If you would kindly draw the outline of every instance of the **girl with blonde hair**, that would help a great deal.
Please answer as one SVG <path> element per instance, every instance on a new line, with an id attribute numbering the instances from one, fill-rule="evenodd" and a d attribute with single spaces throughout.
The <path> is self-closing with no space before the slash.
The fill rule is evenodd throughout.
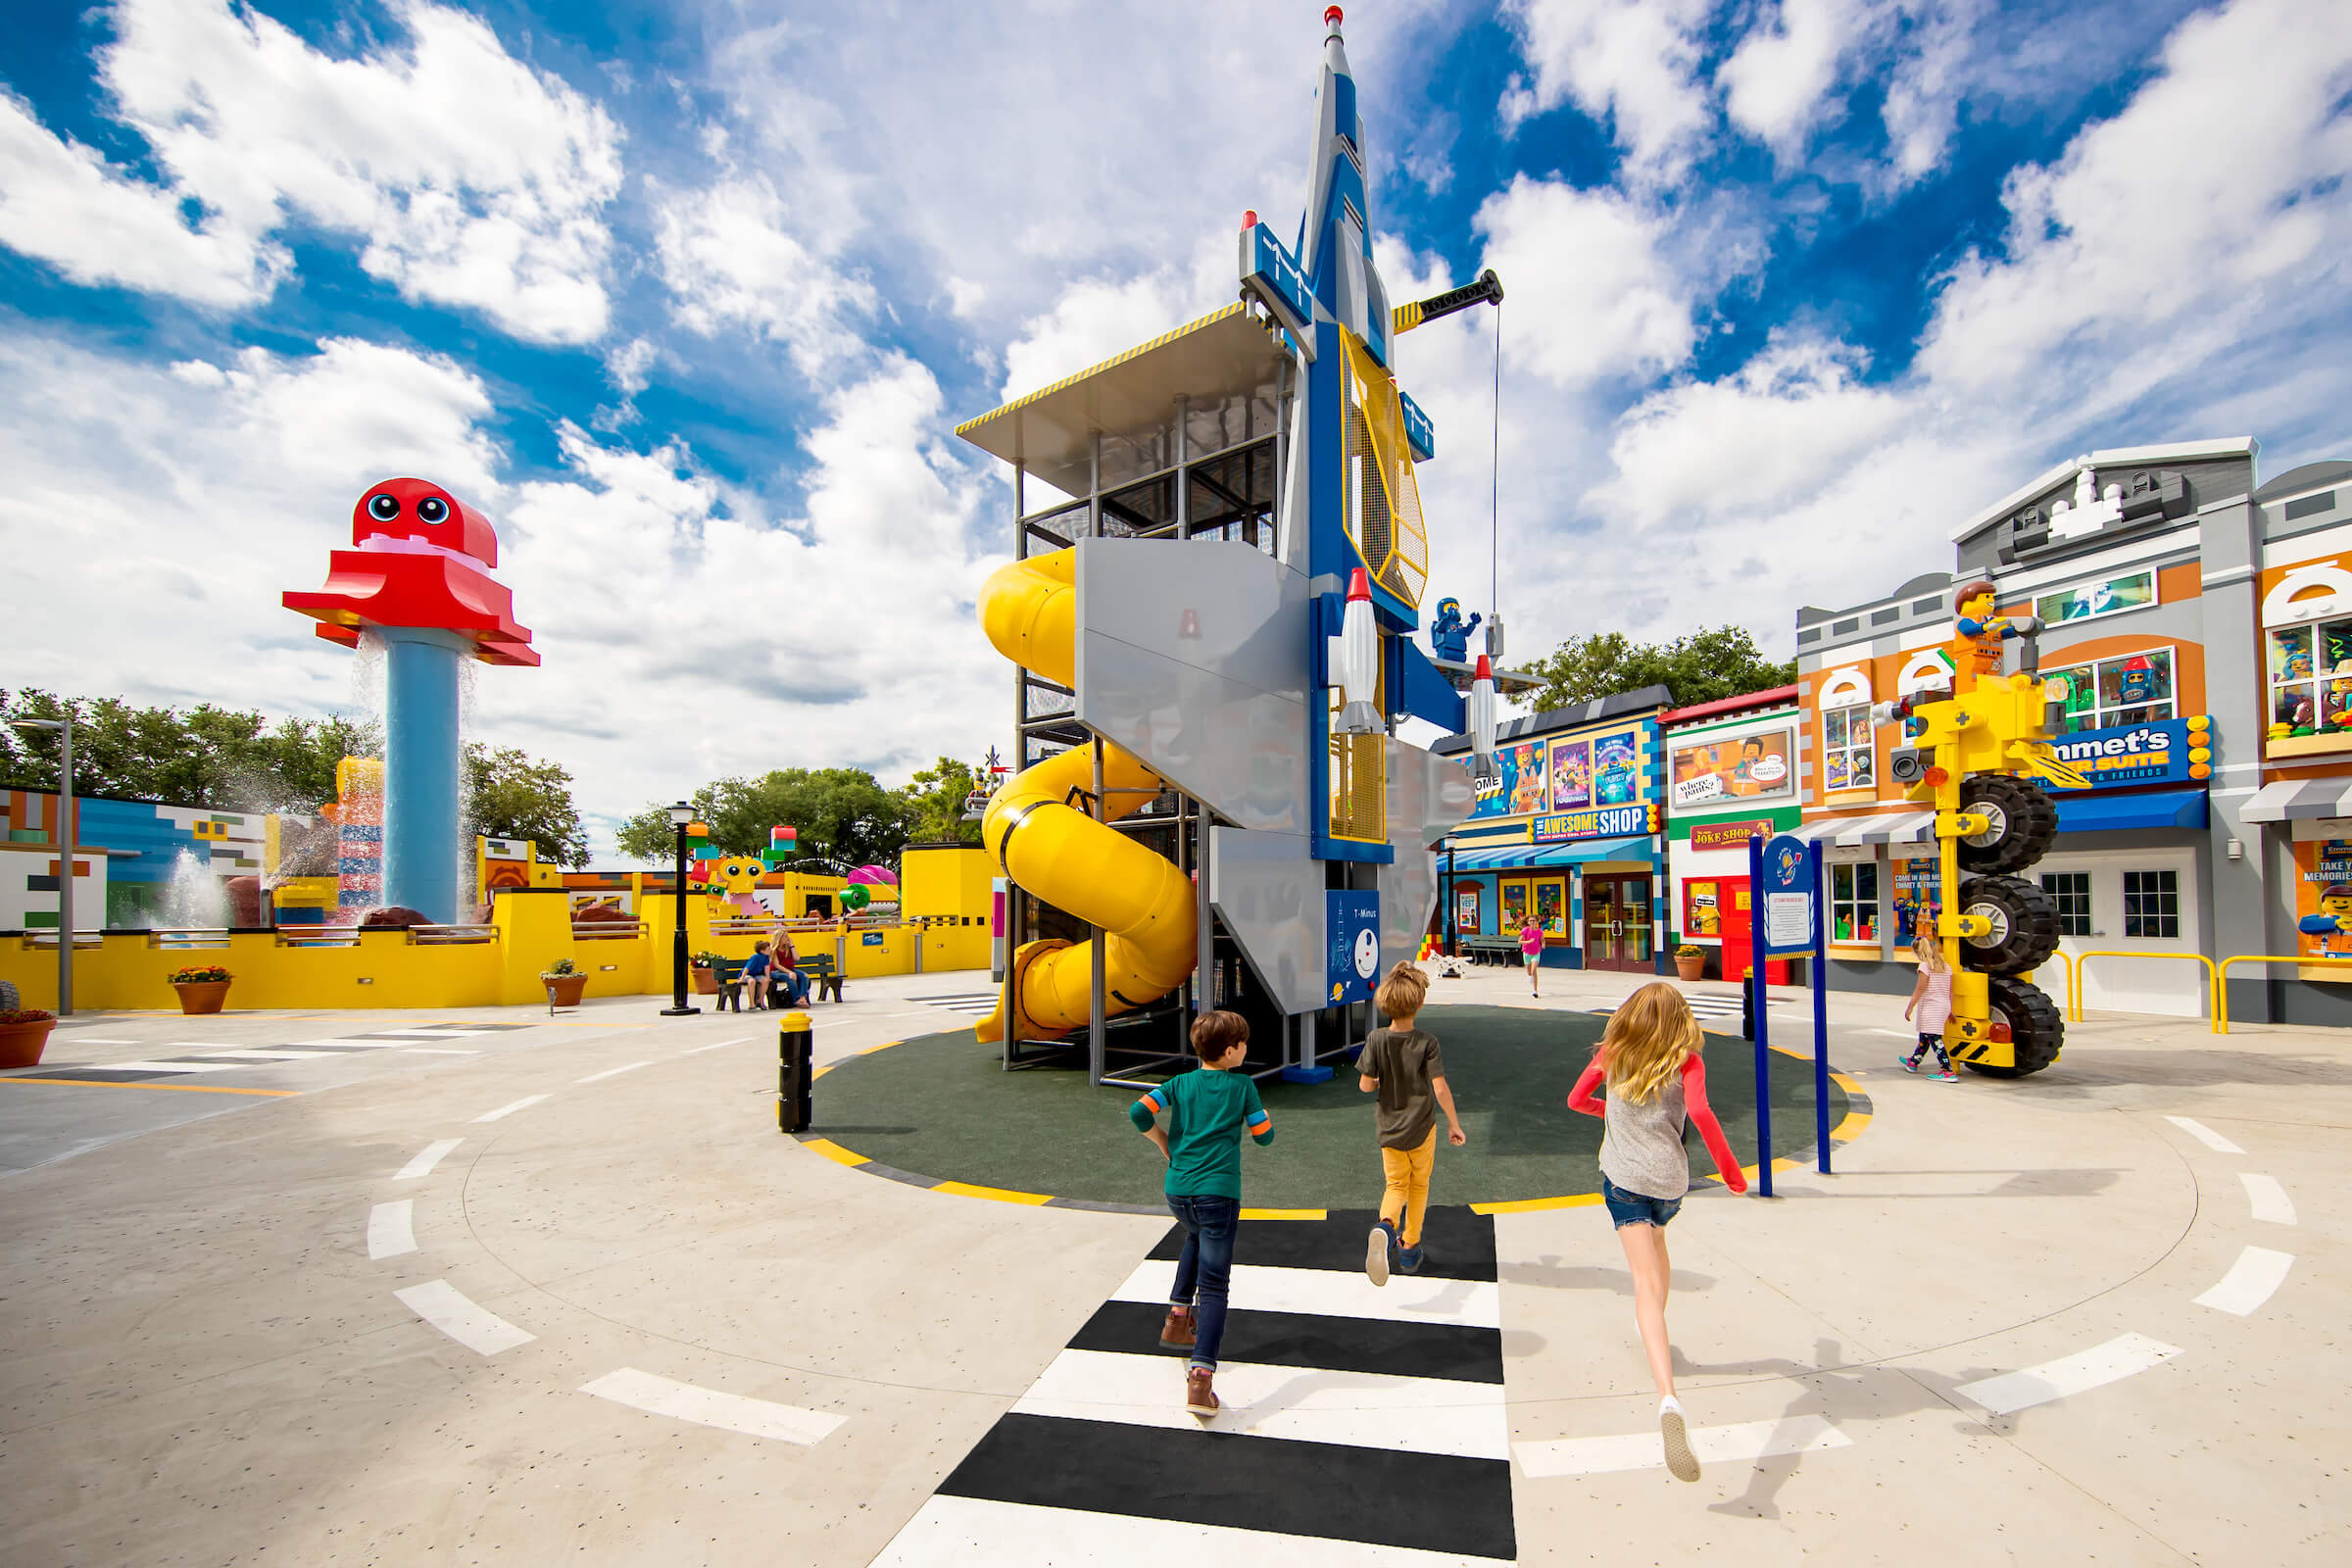
<path id="1" fill-rule="evenodd" d="M 1605 1119 L 1600 1156 L 1601 1193 L 1634 1280 L 1638 1327 L 1660 1401 L 1659 1419 L 1666 1463 L 1678 1480 L 1696 1482 L 1699 1468 L 1689 1444 L 1684 1410 L 1675 1395 L 1671 1348 L 1664 1315 L 1672 1274 L 1663 1229 L 1675 1216 L 1691 1182 L 1682 1138 L 1687 1120 L 1696 1123 L 1723 1181 L 1736 1195 L 1746 1192 L 1746 1178 L 1706 1101 L 1702 1035 L 1682 994 L 1668 983 L 1654 982 L 1642 988 L 1610 1017 L 1599 1046 L 1566 1102 L 1570 1108 Z M 1605 1101 L 1592 1093 L 1605 1082 Z"/>
<path id="2" fill-rule="evenodd" d="M 1912 948 L 1919 969 L 1904 1016 L 1917 1031 L 1918 1045 L 1900 1063 L 1906 1072 L 1918 1073 L 1925 1054 L 1933 1048 L 1938 1063 L 1940 1081 L 1948 1083 L 1958 1081 L 1941 1039 L 1951 1012 L 1952 977 L 1939 941 L 1924 921 Z"/>

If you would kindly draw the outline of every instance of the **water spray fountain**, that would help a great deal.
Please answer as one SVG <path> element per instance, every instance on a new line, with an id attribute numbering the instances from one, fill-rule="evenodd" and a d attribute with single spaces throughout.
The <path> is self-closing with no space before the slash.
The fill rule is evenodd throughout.
<path id="1" fill-rule="evenodd" d="M 497 564 L 497 539 L 491 523 L 437 485 L 414 478 L 394 478 L 372 486 L 353 509 L 353 549 L 332 552 L 328 580 L 318 593 L 285 592 L 282 604 L 318 621 L 316 635 L 350 648 L 380 641 L 384 666 L 381 902 L 417 909 L 437 922 L 457 918 L 464 818 L 461 715 L 464 662 L 537 666 L 530 632 L 514 621 L 510 592 L 480 568 Z"/>

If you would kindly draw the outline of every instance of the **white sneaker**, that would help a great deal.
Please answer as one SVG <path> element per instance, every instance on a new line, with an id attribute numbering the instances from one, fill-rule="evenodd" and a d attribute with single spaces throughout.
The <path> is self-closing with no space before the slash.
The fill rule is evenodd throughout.
<path id="1" fill-rule="evenodd" d="M 1684 1414 L 1678 1401 L 1670 1397 L 1661 1403 L 1660 1412 L 1661 1435 L 1667 1467 L 1677 1479 L 1686 1482 L 1697 1482 L 1700 1472 L 1698 1463 L 1690 1446 Z"/>
<path id="2" fill-rule="evenodd" d="M 1365 1261 L 1365 1271 L 1370 1282 L 1377 1287 L 1385 1287 L 1390 1277 L 1390 1234 L 1385 1226 L 1376 1223 L 1369 1232 Z"/>

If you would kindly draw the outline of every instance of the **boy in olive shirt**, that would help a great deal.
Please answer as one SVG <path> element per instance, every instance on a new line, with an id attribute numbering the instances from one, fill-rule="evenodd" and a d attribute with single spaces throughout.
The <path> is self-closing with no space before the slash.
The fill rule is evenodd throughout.
<path id="1" fill-rule="evenodd" d="M 1433 1102 L 1446 1112 L 1449 1143 L 1458 1148 L 1466 1142 L 1446 1081 L 1438 1039 L 1414 1026 L 1427 995 L 1428 975 L 1408 962 L 1397 962 L 1375 993 L 1375 1005 L 1391 1021 L 1371 1033 L 1358 1060 L 1360 1091 L 1378 1094 L 1376 1128 L 1386 1181 L 1380 1219 L 1368 1234 L 1365 1269 L 1374 1286 L 1385 1286 L 1389 1278 L 1391 1247 L 1397 1246 L 1396 1268 L 1409 1276 L 1422 1267 L 1421 1233 L 1434 1160 L 1436 1131 Z"/>
<path id="2" fill-rule="evenodd" d="M 1193 1025 L 1192 1042 L 1200 1067 L 1173 1077 L 1133 1103 L 1128 1113 L 1135 1126 L 1159 1149 L 1168 1164 L 1163 1186 L 1169 1208 L 1187 1233 L 1175 1273 L 1168 1314 L 1161 1333 L 1162 1348 L 1192 1350 L 1186 1381 L 1186 1408 L 1199 1417 L 1212 1417 L 1220 1406 L 1211 1385 L 1224 1324 L 1241 1195 L 1239 1141 L 1244 1129 L 1261 1146 L 1272 1144 L 1275 1132 L 1253 1080 L 1242 1072 L 1249 1040 L 1249 1023 L 1235 1012 L 1215 1010 L 1201 1014 Z M 1164 1132 L 1156 1123 L 1161 1112 L 1169 1118 Z"/>

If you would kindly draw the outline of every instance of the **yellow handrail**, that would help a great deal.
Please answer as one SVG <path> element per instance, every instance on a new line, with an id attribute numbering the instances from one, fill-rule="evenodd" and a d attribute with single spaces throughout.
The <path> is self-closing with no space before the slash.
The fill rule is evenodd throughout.
<path id="1" fill-rule="evenodd" d="M 2064 1001 L 2064 1014 L 2069 1021 L 2079 1021 L 2079 1014 L 2076 1010 L 2077 1003 L 2077 964 L 2072 956 L 2053 950 L 2048 957 L 2060 963 L 2065 978 Z"/>
<path id="2" fill-rule="evenodd" d="M 2226 986 L 2226 972 L 2230 965 L 2241 961 L 2265 963 L 2291 963 L 2301 966 L 2322 966 L 2352 967 L 2352 958 L 2298 956 L 2238 955 L 2223 959 L 2216 972 L 2215 989 L 2216 1000 L 2214 1033 L 2225 1034 L 2229 1032 Z"/>
<path id="3" fill-rule="evenodd" d="M 2219 984 L 2218 971 L 2212 959 L 2199 953 L 2165 953 L 2114 950 L 2095 950 L 2076 955 L 2073 988 L 2074 1000 L 2072 1021 L 2082 1022 L 2082 977 L 2088 958 L 2095 956 L 2133 958 L 2168 958 L 2190 959 L 2204 964 L 2209 972 L 2208 997 L 2215 995 Z M 2209 1015 L 2216 1020 L 2212 1032 L 2225 1033 L 2226 1028 L 2219 1010 L 2209 1004 Z"/>

